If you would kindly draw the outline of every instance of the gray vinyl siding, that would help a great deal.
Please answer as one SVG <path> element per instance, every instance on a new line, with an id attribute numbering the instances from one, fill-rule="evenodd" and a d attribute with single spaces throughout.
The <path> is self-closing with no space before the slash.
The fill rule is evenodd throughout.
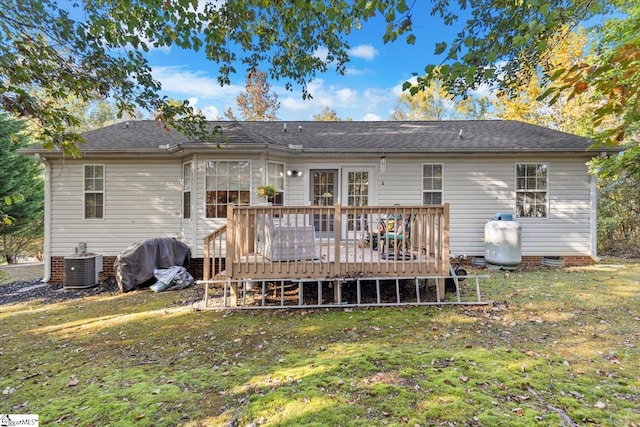
<path id="1" fill-rule="evenodd" d="M 181 238 L 181 162 L 167 161 L 142 162 L 138 161 L 66 161 L 52 164 L 51 208 L 52 212 L 51 233 L 51 252 L 53 256 L 64 256 L 73 254 L 80 241 L 87 244 L 87 251 L 104 255 L 116 255 L 136 241 L 158 237 L 170 237 Z M 99 163 L 105 165 L 104 219 L 84 219 L 83 210 L 83 166 L 88 163 L 95 164 Z"/>

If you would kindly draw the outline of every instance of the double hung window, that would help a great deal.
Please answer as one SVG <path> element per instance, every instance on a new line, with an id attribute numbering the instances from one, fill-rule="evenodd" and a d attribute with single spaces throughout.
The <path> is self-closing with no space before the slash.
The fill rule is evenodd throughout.
<path id="1" fill-rule="evenodd" d="M 516 164 L 516 217 L 542 218 L 546 218 L 548 214 L 548 165 L 544 163 L 528 163 L 524 164 Z"/>
<path id="2" fill-rule="evenodd" d="M 423 164 L 422 173 L 422 195 L 423 205 L 441 205 L 443 200 L 442 192 L 443 192 L 443 164 Z"/>
<path id="3" fill-rule="evenodd" d="M 92 165 L 84 165 L 84 219 L 104 219 L 104 188 L 105 174 L 104 165 Z"/>

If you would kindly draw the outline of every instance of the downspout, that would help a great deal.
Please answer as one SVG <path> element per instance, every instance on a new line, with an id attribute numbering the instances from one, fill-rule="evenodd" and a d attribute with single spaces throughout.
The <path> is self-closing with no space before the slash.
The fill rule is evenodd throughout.
<path id="1" fill-rule="evenodd" d="M 198 161 L 199 163 L 198 155 L 194 154 L 192 158 L 192 175 L 191 180 L 192 184 L 191 191 L 191 234 L 192 238 L 191 245 L 193 249 L 193 256 L 198 257 L 199 253 L 198 249 L 202 241 L 198 235 L 199 218 L 198 211 L 198 197 L 199 193 L 198 182 L 198 177 L 201 175 L 198 173 L 199 167 Z"/>
<path id="2" fill-rule="evenodd" d="M 38 153 L 35 153 L 35 158 L 41 162 L 45 166 L 44 173 L 44 239 L 43 246 L 44 274 L 41 282 L 45 283 L 49 282 L 51 278 L 51 198 L 51 165 L 49 161 Z"/>
<path id="3" fill-rule="evenodd" d="M 591 258 L 596 262 L 600 261 L 597 251 L 598 243 L 597 225 L 598 219 L 597 210 L 598 206 L 597 187 L 597 175 L 590 175 L 590 232 Z"/>

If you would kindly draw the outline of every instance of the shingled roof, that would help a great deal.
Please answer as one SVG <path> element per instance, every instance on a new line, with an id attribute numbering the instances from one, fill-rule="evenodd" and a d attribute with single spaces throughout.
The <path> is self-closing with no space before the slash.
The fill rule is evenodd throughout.
<path id="1" fill-rule="evenodd" d="M 212 129 L 217 125 L 221 127 L 226 147 L 237 149 L 252 149 L 270 147 L 276 149 L 302 151 L 309 153 L 367 153 L 376 152 L 395 153 L 467 153 L 527 151 L 536 152 L 584 152 L 594 143 L 590 139 L 521 122 L 504 120 L 483 120 L 479 121 L 346 121 L 328 122 L 306 121 L 244 122 L 211 122 Z M 204 151 L 215 147 L 221 140 L 210 142 L 193 141 L 173 130 L 167 131 L 153 121 L 128 121 L 84 133 L 86 141 L 80 148 L 83 153 L 125 153 L 167 150 L 173 147 Z"/>

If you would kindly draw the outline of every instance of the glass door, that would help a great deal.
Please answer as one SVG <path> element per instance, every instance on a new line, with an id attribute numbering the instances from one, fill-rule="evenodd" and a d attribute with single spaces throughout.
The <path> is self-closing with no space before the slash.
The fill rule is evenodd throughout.
<path id="1" fill-rule="evenodd" d="M 336 191 L 338 190 L 338 169 L 312 169 L 310 172 L 310 201 L 313 206 L 333 206 L 338 199 Z M 314 226 L 316 231 L 316 235 L 322 237 L 334 237 L 334 219 L 333 215 L 323 213 L 314 215 Z"/>
<path id="2" fill-rule="evenodd" d="M 370 206 L 373 202 L 371 189 L 375 187 L 370 185 L 374 173 L 368 168 L 345 168 L 343 171 L 342 200 L 345 205 L 358 207 L 363 206 Z M 346 215 L 343 219 L 343 234 L 348 235 L 348 239 L 357 239 L 362 238 L 369 229 L 370 220 L 367 216 L 357 215 Z"/>

